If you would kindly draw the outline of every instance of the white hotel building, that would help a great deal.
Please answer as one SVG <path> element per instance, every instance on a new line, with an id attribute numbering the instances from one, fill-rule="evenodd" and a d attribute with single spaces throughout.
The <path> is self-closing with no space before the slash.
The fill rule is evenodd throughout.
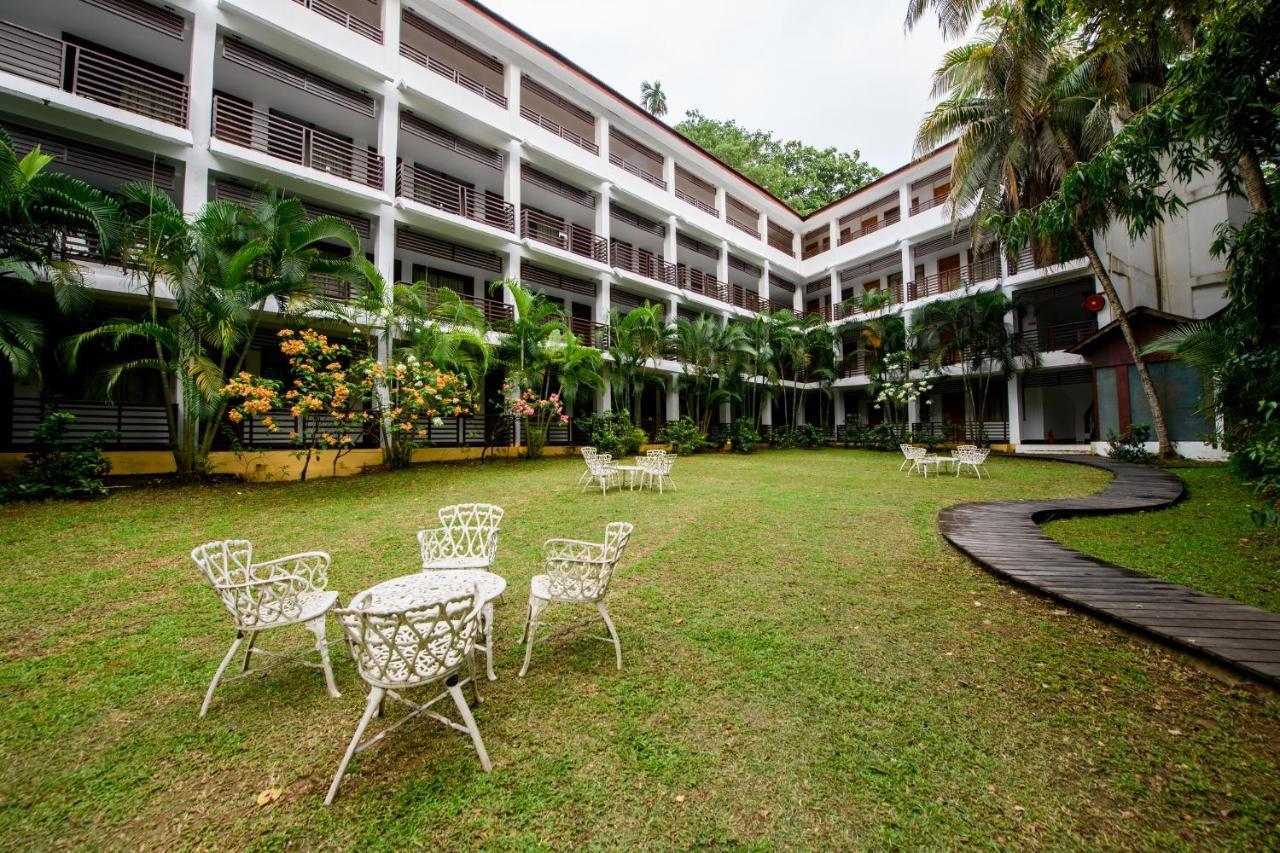
<path id="1" fill-rule="evenodd" d="M 977 257 L 949 217 L 950 145 L 904 165 L 846 198 L 803 218 L 552 49 L 472 0 L 5 0 L 0 5 L 0 121 L 23 150 L 35 144 L 57 157 L 55 166 L 102 188 L 152 178 L 192 214 L 210 199 L 242 197 L 267 182 L 354 223 L 366 251 L 387 279 L 428 281 L 469 294 L 495 319 L 512 310 L 486 286 L 497 277 L 518 278 L 561 303 L 575 330 L 592 342 L 605 330 L 610 309 L 659 302 L 669 318 L 705 314 L 731 319 L 784 308 L 845 324 L 858 319 L 857 296 L 886 289 L 907 322 L 921 303 L 1000 286 L 1017 302 L 1009 321 L 1040 350 L 1040 363 L 1006 383 L 987 419 L 986 435 L 1021 451 L 1089 442 L 1141 416 L 1143 401 L 1109 324 L 1110 306 L 1091 312 L 1081 303 L 1098 289 L 1084 259 L 1037 269 L 1028 258 Z M 1154 331 L 1178 317 L 1205 318 L 1223 306 L 1224 264 L 1208 252 L 1214 224 L 1243 219 L 1244 203 L 1205 186 L 1188 191 L 1188 212 L 1142 243 L 1130 242 L 1119 228 L 1099 241 L 1122 295 L 1141 328 Z M 120 426 L 122 448 L 163 444 L 163 411 L 146 387 L 113 404 L 83 401 L 70 377 L 61 391 L 64 407 L 81 412 L 86 426 Z M 879 417 L 868 401 L 867 356 L 849 331 L 842 343 L 833 425 Z M 1195 407 L 1197 392 L 1180 364 L 1154 365 L 1182 451 L 1196 453 L 1207 426 Z M 974 419 L 954 378 L 943 377 L 910 418 L 938 438 L 960 438 Z M 41 406 L 34 388 L 4 380 L 13 413 L 0 437 L 19 449 Z M 137 296 L 117 269 L 91 266 L 104 317 Z M 668 391 L 646 397 L 643 416 L 651 424 L 679 416 L 678 364 L 661 364 Z"/>

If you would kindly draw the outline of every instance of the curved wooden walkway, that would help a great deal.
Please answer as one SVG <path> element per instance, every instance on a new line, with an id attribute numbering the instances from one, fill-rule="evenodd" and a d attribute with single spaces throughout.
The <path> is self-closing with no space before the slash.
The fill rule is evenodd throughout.
<path id="1" fill-rule="evenodd" d="M 991 572 L 1073 605 L 1078 608 L 1276 686 L 1280 686 L 1280 615 L 1158 579 L 1073 551 L 1047 536 L 1037 523 L 1056 518 L 1129 512 L 1168 507 L 1184 496 L 1184 485 L 1178 476 L 1156 467 L 1119 463 L 1095 457 L 1036 456 L 1101 468 L 1115 473 L 1114 479 L 1098 494 L 1079 498 L 1044 501 L 1008 501 L 964 504 L 946 508 L 938 515 L 939 530 L 950 543 Z"/>

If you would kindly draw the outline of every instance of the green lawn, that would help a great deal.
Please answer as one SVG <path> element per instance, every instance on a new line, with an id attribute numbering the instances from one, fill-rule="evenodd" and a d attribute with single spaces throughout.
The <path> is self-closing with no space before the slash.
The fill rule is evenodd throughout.
<path id="1" fill-rule="evenodd" d="M 991 481 L 904 478 L 894 455 L 827 450 L 703 456 L 679 461 L 676 494 L 579 494 L 573 460 L 446 466 L 304 484 L 131 489 L 102 502 L 0 509 L 0 739 L 0 847 L 404 847 L 729 846 L 823 848 L 994 846 L 1260 849 L 1280 845 L 1280 703 L 1272 693 L 1224 684 L 1140 641 L 997 581 L 953 552 L 935 532 L 935 513 L 954 501 L 1083 494 L 1103 486 L 1104 471 L 1045 462 L 996 459 Z M 441 503 L 489 499 L 507 508 L 498 568 L 512 586 L 497 612 L 498 675 L 475 714 L 496 767 L 484 775 L 465 737 L 421 721 L 356 758 L 332 809 L 320 802 L 364 703 L 352 664 L 339 654 L 340 701 L 327 698 L 318 672 L 290 667 L 224 688 L 203 722 L 196 715 L 204 688 L 231 637 L 225 615 L 186 554 L 199 541 L 230 536 L 253 538 L 261 557 L 321 547 L 333 555 L 332 586 L 347 593 L 415 568 L 415 534 Z M 609 602 L 624 643 L 624 670 L 614 671 L 611 650 L 581 629 L 538 647 L 529 677 L 517 680 L 523 596 L 545 537 L 594 537 L 614 518 L 637 524 Z M 281 799 L 260 808 L 257 793 L 277 786 Z M 565 623 L 583 615 L 552 608 L 550 618 Z"/>
<path id="2" fill-rule="evenodd" d="M 1189 498 L 1169 509 L 1136 514 L 1061 520 L 1046 525 L 1046 531 L 1058 541 L 1078 550 L 1135 570 L 1266 609 L 1280 612 L 1280 535 L 1256 528 L 1247 514 L 1252 492 L 1224 466 L 1204 466 L 1173 469 L 1186 483 Z"/>

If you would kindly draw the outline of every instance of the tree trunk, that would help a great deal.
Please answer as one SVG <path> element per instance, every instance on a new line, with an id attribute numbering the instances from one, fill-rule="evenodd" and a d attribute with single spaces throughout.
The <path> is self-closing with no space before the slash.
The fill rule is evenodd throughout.
<path id="1" fill-rule="evenodd" d="M 1099 280 L 1115 315 L 1123 336 L 1133 358 L 1140 382 L 1150 410 L 1158 445 L 1158 454 L 1163 460 L 1174 456 L 1161 405 L 1157 395 L 1146 364 L 1129 321 L 1109 273 L 1103 264 L 1094 245 L 1092 235 L 1086 235 L 1077 226 L 1076 235 L 1082 244 L 1094 273 Z"/>
<path id="2" fill-rule="evenodd" d="M 1240 156 L 1237 164 L 1244 186 L 1248 200 L 1255 213 L 1263 213 L 1269 209 L 1266 181 L 1257 158 L 1251 153 L 1247 153 Z"/>

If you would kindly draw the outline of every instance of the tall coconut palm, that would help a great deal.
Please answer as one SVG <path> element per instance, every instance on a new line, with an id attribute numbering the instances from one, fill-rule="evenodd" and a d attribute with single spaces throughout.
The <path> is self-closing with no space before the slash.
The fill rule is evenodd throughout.
<path id="1" fill-rule="evenodd" d="M 737 375 L 747 350 L 745 333 L 742 326 L 735 323 L 722 325 L 716 318 L 700 315 L 692 320 L 682 317 L 677 319 L 672 347 L 673 358 L 680 363 L 683 376 L 683 393 L 688 405 L 688 411 L 700 430 L 707 433 L 714 409 L 721 403 L 740 400 L 741 396 L 735 389 L 739 383 Z"/>
<path id="2" fill-rule="evenodd" d="M 1068 169 L 1092 156 L 1110 140 L 1118 113 L 1127 112 L 1139 96 L 1115 79 L 1115 69 L 1124 67 L 1127 59 L 1100 51 L 1086 52 L 1077 26 L 1055 5 L 1022 1 L 993 4 L 986 12 L 975 40 L 948 52 L 934 77 L 934 95 L 943 98 L 924 120 L 917 133 L 916 148 L 921 154 L 956 136 L 958 143 L 952 170 L 951 202 L 953 214 L 972 210 L 973 221 L 983 225 L 994 212 L 1010 214 L 1039 205 L 1059 188 Z M 1172 453 L 1163 411 L 1142 354 L 1109 271 L 1098 253 L 1092 230 L 1076 226 L 1075 236 L 1104 292 L 1133 359 L 1150 409 L 1161 455 Z M 1051 244 L 1037 243 L 1031 249 L 1040 266 L 1056 260 Z"/>
<path id="3" fill-rule="evenodd" d="M 909 32 L 915 27 L 928 10 L 932 9 L 937 16 L 940 29 L 946 38 L 958 38 L 968 32 L 974 19 L 981 13 L 983 9 L 991 4 L 991 0 L 908 0 L 905 27 Z"/>
<path id="4" fill-rule="evenodd" d="M 641 82 L 641 106 L 654 117 L 663 117 L 668 111 L 666 95 L 662 88 L 660 80 Z"/>
<path id="5" fill-rule="evenodd" d="M 83 287 L 83 276 L 79 266 L 65 257 L 66 238 L 93 237 L 104 254 L 115 240 L 116 207 L 106 195 L 82 181 L 49 168 L 55 159 L 35 147 L 20 158 L 9 135 L 0 127 L 0 284 L 9 279 L 31 285 L 47 281 L 61 310 L 71 312 L 86 308 L 90 301 Z M 43 323 L 25 313 L 0 307 L 0 357 L 7 361 L 14 375 L 20 378 L 37 374 L 45 337 Z"/>

